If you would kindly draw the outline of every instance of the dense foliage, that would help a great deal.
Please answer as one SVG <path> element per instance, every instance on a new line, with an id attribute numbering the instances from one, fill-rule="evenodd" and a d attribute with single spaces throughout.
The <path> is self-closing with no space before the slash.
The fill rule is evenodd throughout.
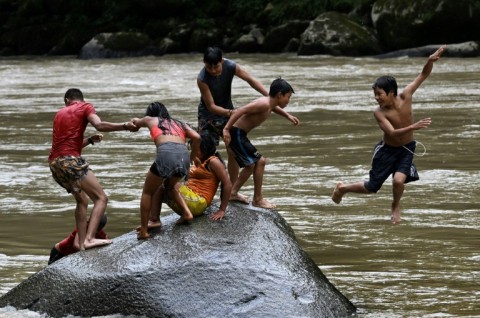
<path id="1" fill-rule="evenodd" d="M 266 29 L 292 19 L 314 19 L 318 14 L 328 11 L 351 12 L 355 7 L 370 6 L 374 0 L 298 0 L 294 1 L 278 0 L 212 0 L 206 1 L 184 0 L 162 0 L 158 1 L 146 0 L 33 0 L 0 0 L 0 19 L 1 23 L 0 54 L 73 54 L 78 52 L 79 48 L 96 34 L 103 32 L 136 31 L 145 33 L 153 40 L 158 41 L 180 25 L 185 25 L 191 28 L 205 29 L 220 28 L 227 33 L 240 33 L 246 26 L 253 25 Z"/>

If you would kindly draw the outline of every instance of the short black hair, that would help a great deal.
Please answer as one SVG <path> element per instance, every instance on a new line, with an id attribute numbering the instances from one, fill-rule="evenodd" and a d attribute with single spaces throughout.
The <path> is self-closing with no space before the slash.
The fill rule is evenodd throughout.
<path id="1" fill-rule="evenodd" d="M 395 78 L 391 76 L 381 76 L 373 83 L 372 88 L 372 89 L 379 88 L 384 90 L 386 94 L 388 94 L 393 91 L 394 96 L 398 96 L 397 95 L 398 86 Z"/>
<path id="2" fill-rule="evenodd" d="M 273 97 L 279 92 L 283 95 L 284 95 L 290 92 L 295 93 L 292 87 L 288 82 L 283 79 L 279 77 L 272 82 L 270 86 L 269 97 Z"/>
<path id="3" fill-rule="evenodd" d="M 208 47 L 205 51 L 203 60 L 205 64 L 206 63 L 211 65 L 215 65 L 222 61 L 223 55 L 222 51 L 220 48 L 216 47 Z"/>
<path id="4" fill-rule="evenodd" d="M 66 104 L 67 99 L 74 100 L 78 100 L 83 101 L 84 99 L 83 94 L 81 90 L 77 88 L 71 88 L 67 90 L 64 96 L 64 101 Z"/>

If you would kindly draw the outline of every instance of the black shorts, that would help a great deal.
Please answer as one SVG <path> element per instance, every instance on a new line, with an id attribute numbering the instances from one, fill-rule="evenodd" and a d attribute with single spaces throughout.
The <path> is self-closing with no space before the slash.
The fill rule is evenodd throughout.
<path id="1" fill-rule="evenodd" d="M 376 193 L 381 187 L 388 177 L 396 172 L 401 172 L 407 176 L 405 183 L 419 180 L 419 176 L 416 168 L 413 162 L 413 159 L 416 146 L 415 140 L 401 147 L 394 147 L 387 145 L 381 140 L 374 148 L 374 154 L 372 160 L 372 167 L 369 173 L 369 180 L 365 182 L 364 187 L 370 192 Z"/>
<path id="2" fill-rule="evenodd" d="M 234 153 L 235 159 L 241 168 L 245 167 L 250 166 L 256 163 L 262 156 L 257 150 L 251 143 L 248 138 L 246 132 L 236 127 L 232 127 L 230 130 L 231 140 L 229 146 Z"/>

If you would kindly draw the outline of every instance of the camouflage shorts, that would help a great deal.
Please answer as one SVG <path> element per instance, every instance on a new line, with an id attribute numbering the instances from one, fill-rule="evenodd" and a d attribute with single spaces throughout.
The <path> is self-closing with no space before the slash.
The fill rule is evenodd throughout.
<path id="1" fill-rule="evenodd" d="M 56 158 L 49 162 L 49 166 L 53 177 L 57 183 L 67 190 L 68 193 L 77 193 L 81 192 L 81 181 L 86 175 L 89 169 L 89 165 L 87 161 L 81 157 L 67 156 L 61 156 Z"/>

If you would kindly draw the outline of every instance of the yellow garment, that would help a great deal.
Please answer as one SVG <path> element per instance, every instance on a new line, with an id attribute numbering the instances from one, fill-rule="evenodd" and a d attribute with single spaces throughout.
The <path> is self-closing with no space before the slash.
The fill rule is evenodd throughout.
<path id="1" fill-rule="evenodd" d="M 203 214 L 206 209 L 211 203 L 216 193 L 219 183 L 219 179 L 210 171 L 206 169 L 206 164 L 211 160 L 217 157 L 211 156 L 198 167 L 194 166 L 191 167 L 188 181 L 178 189 L 179 191 L 193 215 L 196 216 Z M 173 200 L 169 200 L 168 204 L 175 212 L 180 212 L 179 208 Z"/>

